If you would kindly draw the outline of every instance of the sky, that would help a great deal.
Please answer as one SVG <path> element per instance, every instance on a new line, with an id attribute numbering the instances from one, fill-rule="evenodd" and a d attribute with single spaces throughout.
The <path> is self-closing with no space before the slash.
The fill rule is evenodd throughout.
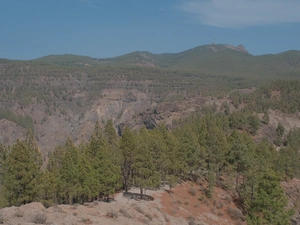
<path id="1" fill-rule="evenodd" d="M 28 60 L 52 54 L 73 54 L 90 56 L 96 58 L 104 58 L 117 56 L 136 51 L 148 51 L 152 53 L 177 53 L 197 46 L 214 43 L 219 44 L 228 44 L 236 46 L 242 44 L 252 55 L 274 54 L 290 50 L 300 50 L 300 0 L 0 0 L 0 58 Z"/>

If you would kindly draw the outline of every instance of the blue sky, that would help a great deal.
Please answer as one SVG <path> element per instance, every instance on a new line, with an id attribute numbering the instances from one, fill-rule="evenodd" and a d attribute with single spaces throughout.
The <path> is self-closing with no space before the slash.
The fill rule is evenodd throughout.
<path id="1" fill-rule="evenodd" d="M 201 45 L 215 43 L 236 45 L 243 44 L 248 51 L 254 55 L 277 53 L 293 49 L 300 50 L 300 0 L 150 0 L 4 0 L 0 0 L 0 58 L 19 59 L 32 59 L 51 54 L 71 54 L 86 55 L 98 58 L 112 57 L 135 51 L 148 51 L 153 53 L 178 52 Z"/>

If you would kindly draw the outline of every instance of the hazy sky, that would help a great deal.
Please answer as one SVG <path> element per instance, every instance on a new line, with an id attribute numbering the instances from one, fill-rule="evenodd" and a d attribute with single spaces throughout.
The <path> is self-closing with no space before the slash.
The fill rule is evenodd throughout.
<path id="1" fill-rule="evenodd" d="M 97 58 L 112 57 L 135 51 L 149 51 L 153 53 L 178 52 L 201 45 L 215 43 L 236 45 L 243 44 L 251 54 L 257 55 L 280 52 L 293 49 L 300 50 L 300 0 L 0 0 L 0 58 L 19 59 L 32 59 L 51 54 L 71 54 L 86 55 Z"/>

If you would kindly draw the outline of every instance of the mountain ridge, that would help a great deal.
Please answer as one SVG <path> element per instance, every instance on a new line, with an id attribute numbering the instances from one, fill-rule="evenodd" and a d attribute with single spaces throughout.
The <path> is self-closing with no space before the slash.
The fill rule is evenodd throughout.
<path id="1" fill-rule="evenodd" d="M 74 57 L 82 58 L 82 57 L 91 59 L 92 60 L 104 61 L 119 58 L 124 56 L 138 53 L 143 54 L 147 54 L 158 57 L 165 56 L 178 55 L 195 50 L 203 48 L 208 48 L 214 51 L 219 51 L 222 46 L 224 51 L 226 49 L 231 49 L 237 51 L 247 53 L 252 56 L 258 57 L 261 56 L 271 56 L 292 52 L 300 52 L 299 50 L 288 50 L 274 54 L 268 53 L 260 55 L 253 55 L 246 50 L 243 45 L 234 46 L 229 44 L 204 44 L 206 45 L 202 45 L 194 47 L 189 49 L 174 53 L 169 52 L 163 53 L 154 53 L 147 51 L 135 51 L 127 53 L 122 55 L 111 57 L 105 57 L 101 58 L 93 57 L 87 55 L 69 54 L 53 54 L 47 55 L 33 59 L 27 60 L 15 60 L 3 58 L 0 58 L 1 60 L 22 61 L 42 61 L 45 59 L 57 57 L 67 56 Z M 215 49 L 218 48 L 220 49 Z"/>

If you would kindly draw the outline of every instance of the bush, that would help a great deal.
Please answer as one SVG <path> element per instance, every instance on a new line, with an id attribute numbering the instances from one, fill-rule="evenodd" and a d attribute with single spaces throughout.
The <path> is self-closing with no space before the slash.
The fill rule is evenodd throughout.
<path id="1" fill-rule="evenodd" d="M 124 217 L 128 218 L 132 218 L 132 216 L 124 209 L 122 208 L 118 211 L 122 214 L 123 214 Z"/>
<path id="2" fill-rule="evenodd" d="M 193 196 L 195 196 L 197 192 L 197 190 L 195 188 L 191 187 L 190 186 L 189 193 Z"/>
<path id="3" fill-rule="evenodd" d="M 113 211 L 111 211 L 107 213 L 106 216 L 110 217 L 115 219 L 115 218 L 119 217 L 118 216 L 117 212 Z"/>
<path id="4" fill-rule="evenodd" d="M 140 213 L 143 214 L 144 214 L 144 210 L 142 208 L 138 207 L 136 207 L 135 210 Z"/>
<path id="5" fill-rule="evenodd" d="M 45 223 L 47 219 L 47 217 L 45 213 L 38 212 L 38 213 L 33 216 L 32 218 L 32 222 L 36 224 L 45 224 Z"/>
<path id="6" fill-rule="evenodd" d="M 189 220 L 188 223 L 188 225 L 197 225 L 197 223 L 193 220 Z"/>
<path id="7" fill-rule="evenodd" d="M 18 209 L 15 214 L 16 217 L 23 217 L 24 216 L 24 212 L 23 212 L 19 209 Z"/>
<path id="8" fill-rule="evenodd" d="M 177 199 L 176 202 L 178 204 L 182 204 L 182 200 L 181 199 Z"/>
<path id="9" fill-rule="evenodd" d="M 229 195 L 225 195 L 224 197 L 224 201 L 228 204 L 230 204 L 232 201 L 232 197 Z"/>
<path id="10" fill-rule="evenodd" d="M 228 207 L 227 209 L 228 213 L 233 220 L 238 220 L 242 218 L 243 216 L 242 212 L 241 211 L 241 210 L 234 208 Z"/>

